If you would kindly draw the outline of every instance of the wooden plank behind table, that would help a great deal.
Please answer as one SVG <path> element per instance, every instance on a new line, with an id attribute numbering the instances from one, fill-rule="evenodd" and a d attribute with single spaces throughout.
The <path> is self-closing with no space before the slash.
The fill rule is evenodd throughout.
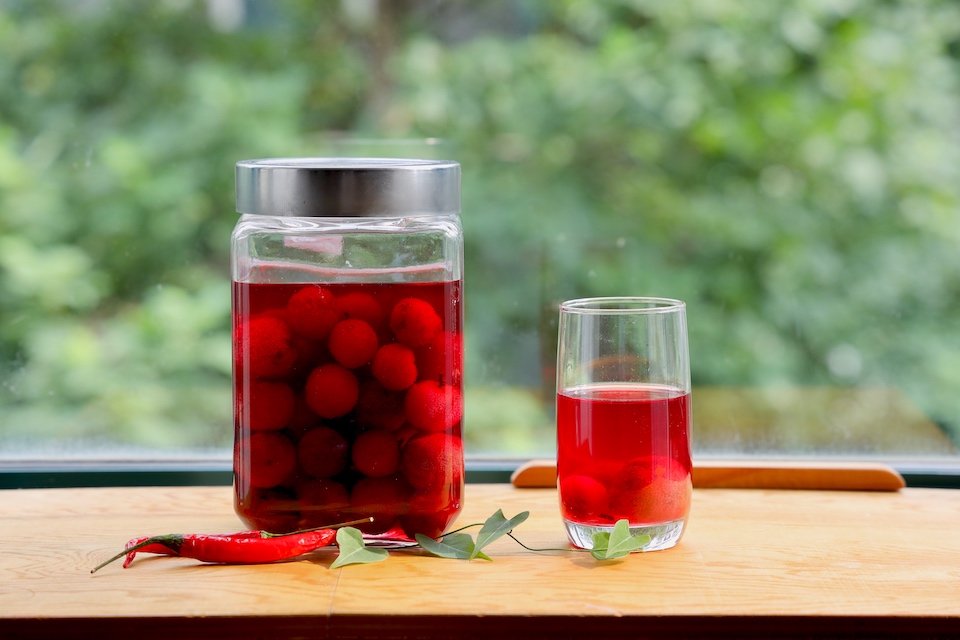
<path id="1" fill-rule="evenodd" d="M 876 491 L 897 491 L 906 486 L 903 477 L 895 470 L 885 464 L 864 462 L 787 461 L 741 460 L 734 461 L 699 460 L 694 463 L 692 472 L 693 486 L 698 488 L 783 489 Z M 551 488 L 557 485 L 557 471 L 555 460 L 531 460 L 519 466 L 511 476 L 512 485 L 521 488 Z"/>
<path id="2" fill-rule="evenodd" d="M 751 490 L 695 490 L 689 529 L 678 547 L 603 565 L 578 552 L 532 553 L 503 538 L 488 549 L 494 562 L 462 562 L 396 552 L 386 563 L 329 570 L 332 554 L 316 554 L 302 561 L 260 566 L 209 566 L 176 558 L 148 558 L 123 571 L 117 564 L 91 576 L 88 570 L 137 534 L 199 531 L 222 532 L 240 528 L 231 508 L 228 487 L 0 491 L 0 632 L 38 638 L 61 632 L 136 633 L 143 639 L 201 632 L 209 637 L 247 637 L 269 631 L 270 637 L 351 634 L 359 637 L 443 629 L 467 635 L 521 628 L 534 637 L 550 628 L 624 632 L 638 628 L 676 630 L 684 624 L 709 624 L 741 635 L 784 627 L 812 631 L 817 621 L 842 626 L 841 619 L 853 616 L 890 630 L 909 620 L 914 630 L 955 630 L 960 617 L 960 538 L 945 533 L 960 530 L 960 491 L 907 489 L 898 493 L 873 493 Z M 506 485 L 469 485 L 461 524 L 481 521 L 499 507 L 509 516 L 524 509 L 532 515 L 515 533 L 531 547 L 561 547 L 566 545 L 554 490 L 518 490 Z"/>

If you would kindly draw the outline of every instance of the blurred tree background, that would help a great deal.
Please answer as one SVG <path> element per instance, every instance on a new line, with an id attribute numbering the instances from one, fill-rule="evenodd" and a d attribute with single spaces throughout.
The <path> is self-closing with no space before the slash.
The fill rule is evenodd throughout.
<path id="1" fill-rule="evenodd" d="M 624 294 L 678 297 L 688 301 L 694 385 L 898 387 L 942 428 L 960 440 L 960 7 L 953 1 L 767 0 L 394 0 L 0 0 L 0 456 L 177 455 L 186 451 L 229 454 L 231 435 L 228 239 L 233 223 L 233 163 L 242 158 L 322 154 L 341 137 L 400 139 L 437 137 L 463 166 L 467 270 L 467 435 L 471 453 L 549 453 L 556 303 L 571 296 Z"/>

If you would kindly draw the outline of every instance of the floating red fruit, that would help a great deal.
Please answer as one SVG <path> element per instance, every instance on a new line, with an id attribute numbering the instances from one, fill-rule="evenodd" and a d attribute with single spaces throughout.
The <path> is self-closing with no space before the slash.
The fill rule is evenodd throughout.
<path id="1" fill-rule="evenodd" d="M 449 430 L 461 420 L 463 413 L 463 404 L 461 392 L 457 386 L 449 385 L 443 385 L 431 380 L 419 382 L 411 386 L 406 395 L 404 403 L 405 414 L 409 422 L 415 427 L 423 431 L 440 432 Z"/>
<path id="2" fill-rule="evenodd" d="M 366 322 L 378 332 L 383 326 L 384 322 L 384 313 L 382 307 L 372 295 L 360 292 L 351 292 L 337 298 L 337 306 L 345 317 L 359 319 Z"/>
<path id="3" fill-rule="evenodd" d="M 305 390 L 306 401 L 311 410 L 321 417 L 329 419 L 343 416 L 352 410 L 357 402 L 359 394 L 359 387 L 356 377 L 348 370 L 337 364 L 330 363 L 318 367 L 312 371 L 306 383 Z"/>
<path id="4" fill-rule="evenodd" d="M 378 339 L 375 331 L 367 322 L 357 319 L 346 319 L 340 321 L 334 326 L 329 335 L 328 346 L 330 353 L 337 362 L 347 368 L 357 368 L 371 361 L 378 348 Z"/>
<path id="5" fill-rule="evenodd" d="M 396 343 L 389 343 L 380 347 L 373 359 L 372 370 L 373 375 L 385 389 L 397 391 L 409 388 L 417 379 L 418 373 L 413 351 L 404 345 Z"/>
<path id="6" fill-rule="evenodd" d="M 382 477 L 394 474 L 397 470 L 399 463 L 399 445 L 393 434 L 384 430 L 372 430 L 360 434 L 354 442 L 351 451 L 353 465 L 356 470 L 369 477 Z"/>
<path id="7" fill-rule="evenodd" d="M 296 400 L 294 392 L 287 384 L 280 382 L 252 381 L 243 396 L 241 406 L 247 409 L 246 417 L 249 428 L 254 431 L 262 431 L 277 430 L 286 426 L 292 417 L 294 412 Z"/>
<path id="8" fill-rule="evenodd" d="M 328 288 L 318 285 L 306 285 L 291 296 L 287 304 L 287 315 L 289 324 L 295 332 L 303 336 L 316 340 L 324 340 L 337 322 L 341 319 L 342 313 L 337 305 L 334 294 Z"/>
<path id="9" fill-rule="evenodd" d="M 461 507 L 460 496 L 462 490 L 460 476 L 455 476 L 453 482 L 426 489 L 416 489 L 409 499 L 409 511 L 401 520 L 401 524 L 408 535 L 413 536 L 417 533 L 421 533 L 430 537 L 436 537 L 443 533 L 450 524 Z"/>
<path id="10" fill-rule="evenodd" d="M 430 304 L 418 298 L 409 297 L 403 299 L 396 303 L 391 312 L 389 322 L 390 329 L 399 341 L 408 346 L 415 348 L 425 346 L 440 331 L 442 324 L 441 318 Z"/>
<path id="11" fill-rule="evenodd" d="M 286 480 L 295 470 L 296 465 L 295 450 L 289 439 L 282 435 L 271 432 L 264 433 L 254 433 L 250 436 L 249 443 L 250 450 L 249 455 L 249 478 L 251 486 L 258 488 L 266 488 L 278 486 Z"/>
<path id="12" fill-rule="evenodd" d="M 328 427 L 317 427 L 306 432 L 300 440 L 297 447 L 297 459 L 302 470 L 309 475 L 316 478 L 329 478 L 341 472 L 346 467 L 349 450 L 349 444 L 338 432 Z"/>
<path id="13" fill-rule="evenodd" d="M 643 456 L 630 461 L 624 468 L 619 480 L 610 497 L 610 507 L 615 517 L 628 519 L 631 524 L 652 524 L 682 519 L 689 509 L 692 486 L 689 471 L 682 468 L 673 458 L 662 456 Z"/>
<path id="14" fill-rule="evenodd" d="M 462 340 L 458 334 L 451 332 L 440 332 L 429 341 L 430 342 L 416 351 L 416 361 L 419 380 L 432 380 L 442 383 L 459 385 L 462 379 Z"/>
<path id="15" fill-rule="evenodd" d="M 463 451 L 462 442 L 459 437 L 442 434 L 431 434 L 410 440 L 403 448 L 401 463 L 401 470 L 405 478 L 413 487 L 423 490 L 431 490 L 456 483 L 462 475 L 463 461 Z"/>
<path id="16" fill-rule="evenodd" d="M 559 486 L 561 501 L 568 515 L 576 520 L 585 521 L 599 518 L 609 511 L 609 495 L 605 486 L 599 480 L 587 475 L 570 475 L 561 479 Z"/>
<path id="17" fill-rule="evenodd" d="M 282 319 L 273 315 L 264 314 L 253 318 L 240 330 L 246 334 L 241 338 L 247 342 L 247 352 L 249 356 L 247 363 L 251 377 L 264 378 L 284 377 L 292 371 L 297 359 L 297 354 L 294 348 L 290 329 Z"/>

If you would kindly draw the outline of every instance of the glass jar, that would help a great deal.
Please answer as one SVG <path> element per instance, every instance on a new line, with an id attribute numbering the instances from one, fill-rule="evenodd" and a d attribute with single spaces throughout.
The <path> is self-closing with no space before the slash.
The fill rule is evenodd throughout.
<path id="1" fill-rule="evenodd" d="M 399 527 L 406 536 L 442 534 L 461 509 L 464 472 L 462 436 L 462 230 L 460 222 L 460 167 L 456 162 L 400 159 L 310 158 L 241 161 L 236 166 L 237 211 L 241 214 L 232 237 L 235 447 L 234 452 L 235 509 L 250 528 L 285 532 L 372 517 L 361 529 L 374 534 Z"/>

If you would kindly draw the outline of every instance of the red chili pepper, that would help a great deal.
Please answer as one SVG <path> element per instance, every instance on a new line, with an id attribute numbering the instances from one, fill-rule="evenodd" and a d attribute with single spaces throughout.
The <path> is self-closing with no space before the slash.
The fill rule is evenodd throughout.
<path id="1" fill-rule="evenodd" d="M 332 527 L 281 535 L 275 535 L 260 531 L 248 531 L 231 534 L 173 534 L 136 538 L 128 542 L 124 550 L 96 567 L 91 573 L 122 557 L 126 556 L 123 566 L 128 567 L 138 552 L 145 552 L 196 559 L 205 562 L 235 564 L 249 564 L 264 563 L 293 558 L 329 545 L 334 541 L 336 531 Z"/>

